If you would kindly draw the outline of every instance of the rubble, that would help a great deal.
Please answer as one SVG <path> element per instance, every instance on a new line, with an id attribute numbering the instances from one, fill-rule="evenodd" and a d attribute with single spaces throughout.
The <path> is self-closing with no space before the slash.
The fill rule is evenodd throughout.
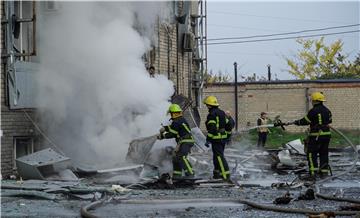
<path id="1" fill-rule="evenodd" d="M 48 148 L 16 159 L 17 170 L 20 176 L 24 179 L 45 179 L 49 177 L 60 179 L 66 179 L 70 177 L 72 181 L 77 179 L 75 175 L 70 175 L 68 170 L 71 166 L 70 158 L 64 156 L 58 153 L 52 149 Z"/>
<path id="2" fill-rule="evenodd" d="M 318 214 L 322 212 L 331 211 L 341 215 L 337 209 L 347 205 L 346 202 L 356 203 L 360 194 L 360 188 L 357 179 L 360 175 L 358 171 L 353 171 L 339 180 L 329 181 L 317 186 L 325 194 L 311 193 L 310 189 L 305 189 L 306 183 L 298 179 L 298 175 L 308 168 L 302 164 L 306 161 L 304 156 L 289 152 L 290 149 L 285 149 L 285 157 L 292 161 L 292 166 L 285 166 L 280 160 L 284 160 L 282 150 L 273 150 L 265 151 L 232 147 L 226 149 L 225 153 L 231 170 L 231 179 L 236 184 L 230 184 L 221 180 L 207 179 L 212 177 L 212 152 L 197 150 L 191 153 L 189 159 L 193 165 L 197 178 L 185 180 L 172 180 L 159 170 L 160 162 L 152 162 L 109 169 L 101 169 L 76 168 L 75 174 L 80 175 L 81 180 L 73 181 L 25 180 L 20 182 L 8 180 L 1 183 L 3 207 L 13 207 L 8 203 L 12 197 L 17 201 L 21 199 L 25 199 L 24 208 L 33 207 L 44 208 L 43 204 L 37 206 L 36 199 L 57 199 L 50 207 L 63 208 L 69 200 L 73 203 L 65 212 L 77 217 L 79 209 L 86 203 L 97 202 L 96 207 L 86 211 L 98 216 L 123 217 L 135 216 L 148 217 L 153 215 L 166 217 L 175 216 L 197 217 L 202 216 L 212 217 L 227 216 L 238 216 L 240 213 L 250 217 L 261 215 L 261 216 L 274 217 L 279 216 L 278 212 Z M 330 161 L 335 175 L 350 167 L 348 163 L 352 161 L 352 156 L 342 152 L 331 152 Z M 136 210 L 140 205 L 131 205 L 149 201 L 154 202 L 161 200 L 174 203 L 162 204 L 153 204 L 152 209 L 142 204 L 142 211 Z M 166 144 L 160 146 L 160 150 L 165 153 L 159 156 L 172 160 Z M 211 198 L 216 195 L 221 201 L 202 203 L 203 199 Z M 338 201 L 339 197 L 332 194 L 342 189 L 342 198 L 349 201 Z M 272 206 L 272 202 L 286 204 L 287 208 L 276 207 Z M 35 198 L 23 198 L 19 193 L 23 192 Z M 354 210 L 344 211 L 343 215 L 355 214 Z M 196 198 L 197 202 L 187 203 L 190 198 Z M 126 205 L 121 203 L 125 198 L 129 200 Z M 23 213 L 16 213 L 8 212 L 7 214 L 25 215 Z M 231 202 L 224 203 L 223 199 L 231 199 Z M 38 193 L 44 193 L 43 197 L 34 195 Z M 143 177 L 146 172 L 153 176 Z M 152 147 L 154 154 L 159 151 Z M 292 196 L 299 196 L 295 201 Z M 179 199 L 179 203 L 175 203 L 175 199 Z M 299 217 L 294 214 L 290 217 Z M 278 173 L 279 168 L 283 174 Z M 43 214 L 37 216 L 50 216 Z M 47 213 L 45 209 L 41 213 Z M 125 212 L 118 214 L 120 210 Z"/>
<path id="3" fill-rule="evenodd" d="M 286 148 L 289 149 L 290 153 L 292 154 L 296 154 L 305 155 L 304 145 L 302 143 L 300 139 L 296 139 L 296 140 L 291 141 L 285 144 Z"/>
<path id="4" fill-rule="evenodd" d="M 290 201 L 294 198 L 290 197 L 290 193 L 288 192 L 286 193 L 284 194 L 286 195 L 277 198 L 272 202 L 275 204 L 289 204 L 290 202 Z"/>

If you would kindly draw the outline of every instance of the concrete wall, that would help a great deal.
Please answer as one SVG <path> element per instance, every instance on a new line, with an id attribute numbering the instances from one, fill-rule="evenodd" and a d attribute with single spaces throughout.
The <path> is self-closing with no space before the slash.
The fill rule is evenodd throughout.
<path id="1" fill-rule="evenodd" d="M 238 116 L 239 128 L 243 128 L 255 125 L 260 113 L 264 110 L 272 120 L 276 115 L 280 115 L 283 121 L 290 121 L 301 118 L 306 114 L 311 104 L 309 100 L 309 95 L 315 91 L 320 91 L 325 94 L 327 101 L 325 104 L 332 112 L 333 116 L 333 126 L 337 128 L 346 129 L 355 129 L 360 130 L 360 80 L 350 82 L 338 81 L 315 81 L 311 82 L 307 81 L 290 81 L 263 83 L 241 83 L 238 87 L 238 105 L 239 111 Z M 204 89 L 204 96 L 213 95 L 217 97 L 222 109 L 232 111 L 233 116 L 235 111 L 234 88 L 233 84 L 213 84 Z M 287 129 L 290 131 L 302 131 L 307 127 L 300 127 L 292 126 Z M 204 106 L 201 110 L 201 116 L 203 120 L 206 118 L 207 110 Z"/>

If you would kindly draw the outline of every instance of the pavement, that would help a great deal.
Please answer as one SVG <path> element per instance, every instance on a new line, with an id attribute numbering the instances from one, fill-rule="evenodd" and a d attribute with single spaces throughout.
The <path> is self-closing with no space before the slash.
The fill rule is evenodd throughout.
<path id="1" fill-rule="evenodd" d="M 106 171 L 106 173 L 84 177 L 77 181 L 55 181 L 33 180 L 22 181 L 12 180 L 2 180 L 1 187 L 1 217 L 81 217 L 80 208 L 93 202 L 103 199 L 104 203 L 89 212 L 98 217 L 257 217 L 308 217 L 302 214 L 284 213 L 261 210 L 242 204 L 237 200 L 242 199 L 265 205 L 289 208 L 304 208 L 313 210 L 340 211 L 341 207 L 353 205 L 353 203 L 326 200 L 319 198 L 312 200 L 297 200 L 297 198 L 309 188 L 313 188 L 297 178 L 306 168 L 306 161 L 304 156 L 291 154 L 292 167 L 284 165 L 276 158 L 277 151 L 267 151 L 259 149 L 240 148 L 235 145 L 225 151 L 232 173 L 232 178 L 234 185 L 208 180 L 212 173 L 211 153 L 192 153 L 190 159 L 200 180 L 188 183 L 182 186 L 160 186 L 158 180 L 138 180 L 138 171 Z M 350 198 L 360 200 L 360 163 L 352 171 L 342 177 L 317 185 L 321 193 L 333 196 Z M 335 175 L 344 171 L 350 167 L 354 155 L 350 152 L 331 152 L 330 161 Z M 275 199 L 284 195 L 288 192 L 291 200 L 287 205 L 277 205 L 273 203 Z M 121 201 L 122 197 L 130 201 Z M 134 183 L 138 185 L 130 185 Z"/>

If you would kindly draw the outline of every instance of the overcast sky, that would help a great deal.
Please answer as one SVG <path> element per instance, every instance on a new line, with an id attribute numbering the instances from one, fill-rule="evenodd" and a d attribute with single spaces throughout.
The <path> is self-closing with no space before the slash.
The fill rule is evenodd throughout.
<path id="1" fill-rule="evenodd" d="M 231 37 L 238 37 L 298 31 L 356 24 L 360 23 L 359 13 L 360 7 L 360 1 L 344 2 L 346 1 L 314 2 L 309 1 L 299 2 L 253 2 L 237 1 L 227 2 L 207 1 L 208 29 L 208 39 Z M 272 68 L 273 78 L 277 73 L 277 78 L 282 79 L 293 79 L 295 78 L 286 71 L 288 68 L 283 56 L 293 56 L 299 48 L 294 38 L 286 40 L 222 45 L 208 45 L 208 69 L 217 72 L 221 70 L 233 75 L 233 64 L 235 60 L 240 67 L 239 72 L 242 75 L 251 75 L 255 73 L 260 76 L 267 75 L 267 65 L 271 64 Z M 333 42 L 337 39 L 342 39 L 344 43 L 344 53 L 350 55 L 349 59 L 353 60 L 356 55 L 360 50 L 359 41 L 359 32 L 346 34 L 325 36 L 325 42 L 329 43 Z M 268 37 L 275 38 L 302 35 L 342 32 L 346 31 L 359 30 L 360 26 L 335 29 L 291 35 Z M 230 40 L 233 41 L 242 41 L 240 40 Z M 318 39 L 321 37 L 314 37 Z"/>

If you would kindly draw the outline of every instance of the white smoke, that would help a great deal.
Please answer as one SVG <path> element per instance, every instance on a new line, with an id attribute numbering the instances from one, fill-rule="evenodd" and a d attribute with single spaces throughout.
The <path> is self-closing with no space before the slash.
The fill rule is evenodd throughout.
<path id="1" fill-rule="evenodd" d="M 40 13 L 38 46 L 41 69 L 38 78 L 38 92 L 37 101 L 43 125 L 47 132 L 74 162 L 91 164 L 103 167 L 113 166 L 123 161 L 128 149 L 128 144 L 132 139 L 156 133 L 162 121 L 166 120 L 166 110 L 169 104 L 168 100 L 173 93 L 173 84 L 165 77 L 160 75 L 155 78 L 150 78 L 141 57 L 150 47 L 150 41 L 155 39 L 156 34 L 154 26 L 157 21 L 157 17 L 166 6 L 166 2 L 129 3 L 123 2 L 101 3 L 97 2 L 57 2 L 58 10 L 50 12 Z M 141 35 L 134 27 L 141 30 Z"/>

